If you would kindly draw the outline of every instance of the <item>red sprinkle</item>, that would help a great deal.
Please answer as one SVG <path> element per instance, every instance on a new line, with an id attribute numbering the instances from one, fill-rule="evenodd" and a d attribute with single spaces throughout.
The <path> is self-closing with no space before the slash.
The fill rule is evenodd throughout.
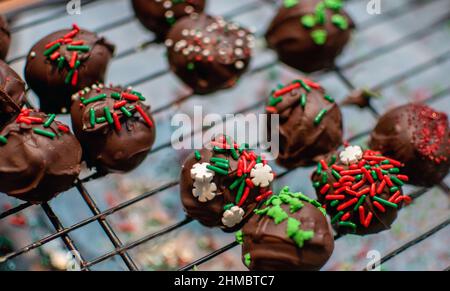
<path id="1" fill-rule="evenodd" d="M 363 174 L 364 174 L 366 178 L 371 184 L 374 183 L 373 177 L 371 175 L 366 168 L 362 167 L 361 170 Z"/>
<path id="2" fill-rule="evenodd" d="M 142 108 L 140 105 L 136 105 L 136 109 L 140 114 L 141 116 L 148 125 L 149 127 L 153 127 L 153 123 L 150 118 Z"/>
<path id="3" fill-rule="evenodd" d="M 245 181 L 248 187 L 250 187 L 252 190 L 254 187 L 254 185 L 251 179 L 247 178 Z"/>
<path id="4" fill-rule="evenodd" d="M 363 195 L 368 194 L 370 191 L 370 187 L 366 187 L 368 188 L 365 188 L 357 193 L 357 196 L 360 197 Z"/>
<path id="5" fill-rule="evenodd" d="M 405 182 L 409 181 L 409 177 L 405 175 L 400 175 L 402 174 L 398 175 L 397 174 L 397 178 Z"/>
<path id="6" fill-rule="evenodd" d="M 340 174 L 344 176 L 347 175 L 356 175 L 361 174 L 361 170 L 360 169 L 357 169 L 353 170 L 349 170 L 341 171 Z"/>
<path id="7" fill-rule="evenodd" d="M 54 61 L 55 60 L 60 57 L 60 53 L 58 51 L 54 52 L 52 55 L 51 53 L 50 59 Z"/>
<path id="8" fill-rule="evenodd" d="M 328 195 L 324 198 L 327 200 L 341 200 L 345 199 L 345 195 Z"/>
<path id="9" fill-rule="evenodd" d="M 289 85 L 279 90 L 274 92 L 274 96 L 277 97 L 278 97 L 290 92 L 295 89 L 299 88 L 302 85 L 299 83 L 296 83 Z"/>
<path id="10" fill-rule="evenodd" d="M 356 190 L 360 188 L 366 183 L 366 179 L 364 175 L 363 178 L 357 183 L 353 185 L 352 185 L 351 189 L 354 190 Z"/>
<path id="11" fill-rule="evenodd" d="M 341 221 L 345 221 L 349 219 L 350 217 L 350 212 L 345 213 L 341 218 Z"/>
<path id="12" fill-rule="evenodd" d="M 373 205 L 377 208 L 382 212 L 384 213 L 386 211 L 385 209 L 379 202 L 375 201 L 374 200 Z"/>
<path id="13" fill-rule="evenodd" d="M 262 194 L 257 197 L 256 196 L 256 201 L 258 202 L 272 195 L 273 193 L 272 191 L 268 191 Z"/>
<path id="14" fill-rule="evenodd" d="M 79 72 L 78 70 L 75 70 L 73 75 L 72 78 L 72 83 L 71 81 L 72 86 L 76 86 L 78 82 L 78 78 Z"/>
<path id="15" fill-rule="evenodd" d="M 363 225 L 365 224 L 365 210 L 363 206 L 360 206 L 359 208 L 360 224 Z"/>
<path id="16" fill-rule="evenodd" d="M 322 160 L 324 159 L 320 160 L 320 164 L 322 165 L 323 170 L 328 170 L 328 166 L 324 160 Z"/>
<path id="17" fill-rule="evenodd" d="M 379 185 L 376 192 L 377 194 L 381 194 L 386 185 L 386 181 L 383 179 Z"/>
<path id="18" fill-rule="evenodd" d="M 117 113 L 113 113 L 113 118 L 115 127 L 117 131 L 121 131 L 122 127 L 118 116 Z"/>
<path id="19" fill-rule="evenodd" d="M 388 201 L 390 202 L 394 202 L 395 204 L 395 201 L 401 194 L 399 190 L 395 192 L 394 195 L 391 196 Z"/>
<path id="20" fill-rule="evenodd" d="M 373 215 L 372 212 L 369 212 L 365 220 L 364 225 L 366 228 L 370 225 Z"/>
<path id="21" fill-rule="evenodd" d="M 266 108 L 266 112 L 270 113 L 275 114 L 277 113 L 277 109 L 276 108 L 271 106 L 267 106 Z"/>
<path id="22" fill-rule="evenodd" d="M 332 168 L 336 170 L 337 171 L 341 172 L 341 171 L 345 170 L 345 168 L 341 166 L 339 166 L 335 164 L 331 166 L 333 167 Z"/>
<path id="23" fill-rule="evenodd" d="M 374 184 L 371 184 L 370 191 L 370 196 L 373 197 L 375 196 L 376 192 L 376 183 L 372 183 Z"/>
<path id="24" fill-rule="evenodd" d="M 330 187 L 330 186 L 331 185 L 327 184 L 323 186 L 320 191 L 320 194 L 324 195 L 325 194 L 329 191 Z"/>
<path id="25" fill-rule="evenodd" d="M 139 99 L 139 97 L 135 95 L 125 92 L 122 92 L 122 97 L 125 99 L 132 101 L 138 101 Z"/>
<path id="26" fill-rule="evenodd" d="M 337 210 L 340 211 L 341 211 L 346 208 L 356 203 L 357 203 L 358 199 L 356 198 L 354 198 L 338 206 Z"/>
<path id="27" fill-rule="evenodd" d="M 119 101 L 115 103 L 113 107 L 114 109 L 118 109 L 126 105 L 127 103 L 127 101 L 123 100 L 121 101 Z"/>
<path id="28" fill-rule="evenodd" d="M 72 70 L 75 66 L 76 62 L 78 58 L 78 54 L 75 50 L 72 54 L 71 59 L 69 65 L 71 69 L 72 67 Z"/>
<path id="29" fill-rule="evenodd" d="M 244 172 L 248 173 L 250 172 L 252 168 L 256 165 L 256 161 L 254 160 L 253 161 L 252 160 L 246 169 L 246 171 Z"/>
<path id="30" fill-rule="evenodd" d="M 67 126 L 63 125 L 58 125 L 58 129 L 63 132 L 67 133 L 71 131 L 70 130 Z"/>
<path id="31" fill-rule="evenodd" d="M 385 175 L 384 178 L 384 179 L 386 182 L 386 183 L 389 187 L 393 187 L 394 185 L 389 176 Z"/>
<path id="32" fill-rule="evenodd" d="M 250 192 L 250 188 L 248 187 L 246 187 L 243 194 L 241 199 L 238 204 L 239 207 L 241 207 L 244 203 L 248 197 Z"/>
<path id="33" fill-rule="evenodd" d="M 358 196 L 358 193 L 357 192 L 352 190 L 348 187 L 346 187 L 345 190 L 345 192 L 353 196 Z"/>

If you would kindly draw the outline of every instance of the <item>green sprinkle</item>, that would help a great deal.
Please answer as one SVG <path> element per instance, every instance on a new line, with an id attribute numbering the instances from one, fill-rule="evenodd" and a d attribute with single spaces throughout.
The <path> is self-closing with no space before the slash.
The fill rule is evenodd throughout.
<path id="1" fill-rule="evenodd" d="M 43 126 L 46 128 L 47 128 L 52 124 L 56 117 L 56 115 L 54 114 L 50 114 L 48 119 L 46 121 Z"/>
<path id="2" fill-rule="evenodd" d="M 404 185 L 403 181 L 402 181 L 395 176 L 392 176 L 390 177 L 392 181 L 396 184 L 400 186 L 403 186 Z"/>
<path id="3" fill-rule="evenodd" d="M 366 197 L 366 195 L 362 195 L 355 206 L 353 210 L 353 211 L 357 211 L 360 206 L 361 206 L 364 201 Z"/>
<path id="4" fill-rule="evenodd" d="M 6 137 L 2 135 L 0 135 L 0 143 L 4 145 L 6 145 L 8 141 Z"/>
<path id="5" fill-rule="evenodd" d="M 65 61 L 65 57 L 61 56 L 63 57 L 59 57 L 58 60 L 58 66 L 57 64 L 58 69 L 62 69 L 64 66 Z"/>
<path id="6" fill-rule="evenodd" d="M 260 156 L 258 156 L 256 160 L 256 162 L 257 164 L 262 163 L 262 157 Z"/>
<path id="7" fill-rule="evenodd" d="M 34 128 L 33 131 L 37 134 L 48 137 L 52 139 L 55 137 L 57 137 L 55 136 L 57 135 L 52 132 L 43 130 L 36 128 Z"/>
<path id="8" fill-rule="evenodd" d="M 306 84 L 303 80 L 299 80 L 299 81 L 302 86 L 307 92 L 311 92 L 312 91 L 311 87 Z"/>
<path id="9" fill-rule="evenodd" d="M 326 31 L 321 29 L 318 29 L 311 32 L 311 36 L 314 42 L 318 45 L 323 45 L 326 43 L 327 37 L 327 33 Z"/>
<path id="10" fill-rule="evenodd" d="M 191 71 L 195 69 L 195 64 L 191 62 L 189 64 L 188 62 L 187 68 L 190 72 Z"/>
<path id="11" fill-rule="evenodd" d="M 96 123 L 98 124 L 105 123 L 106 122 L 106 118 L 104 117 L 100 117 L 96 118 Z"/>
<path id="12" fill-rule="evenodd" d="M 381 169 L 381 171 L 384 175 L 389 174 L 389 172 L 385 170 Z"/>
<path id="13" fill-rule="evenodd" d="M 214 157 L 209 161 L 216 163 L 216 162 L 229 164 L 229 161 L 227 159 Z"/>
<path id="14" fill-rule="evenodd" d="M 278 224 L 282 222 L 288 218 L 289 217 L 287 213 L 278 205 L 274 205 L 276 206 L 271 207 L 267 213 L 268 216 L 274 219 L 275 224 Z"/>
<path id="15" fill-rule="evenodd" d="M 207 168 L 219 174 L 224 175 L 228 175 L 228 171 L 221 169 L 221 168 L 210 165 L 208 165 Z"/>
<path id="16" fill-rule="evenodd" d="M 390 163 L 390 161 L 388 160 L 384 160 L 380 163 L 383 165 L 391 164 Z"/>
<path id="17" fill-rule="evenodd" d="M 335 101 L 333 97 L 332 99 L 332 97 L 328 95 L 324 95 L 324 98 L 328 101 L 332 103 L 336 102 Z"/>
<path id="18" fill-rule="evenodd" d="M 95 111 L 93 108 L 90 108 L 90 123 L 92 127 L 95 127 L 96 122 Z"/>
<path id="19" fill-rule="evenodd" d="M 317 171 L 316 169 L 317 174 L 321 175 L 322 173 L 323 168 L 322 170 L 322 164 L 319 162 L 317 166 Z"/>
<path id="20" fill-rule="evenodd" d="M 301 95 L 300 104 L 302 107 L 303 108 L 305 108 L 307 101 L 307 95 L 304 93 Z"/>
<path id="21" fill-rule="evenodd" d="M 240 230 L 235 233 L 235 238 L 236 242 L 242 245 L 243 243 L 244 238 L 242 230 Z"/>
<path id="22" fill-rule="evenodd" d="M 332 171 L 331 171 L 333 176 L 338 180 L 340 180 L 342 177 L 336 170 L 332 169 Z"/>
<path id="23" fill-rule="evenodd" d="M 316 20 L 314 16 L 312 15 L 306 15 L 301 18 L 301 22 L 305 28 L 311 28 L 315 26 L 316 24 Z"/>
<path id="24" fill-rule="evenodd" d="M 374 195 L 373 200 L 377 201 L 382 204 L 393 208 L 398 208 L 398 205 L 394 203 L 388 201 L 378 197 L 379 196 L 375 196 Z"/>
<path id="25" fill-rule="evenodd" d="M 345 212 L 341 211 L 339 212 L 332 218 L 331 223 L 332 224 L 336 223 L 344 213 Z"/>
<path id="26" fill-rule="evenodd" d="M 107 95 L 103 93 L 103 94 L 98 95 L 89 99 L 83 101 L 82 103 L 85 105 L 107 98 Z"/>
<path id="27" fill-rule="evenodd" d="M 293 218 L 289 217 L 291 218 L 288 218 L 286 232 L 288 237 L 293 237 L 297 232 L 301 223 L 297 220 Z"/>
<path id="28" fill-rule="evenodd" d="M 89 46 L 83 46 L 79 45 L 81 46 L 68 45 L 67 48 L 67 50 L 72 51 L 78 51 L 87 52 L 91 49 L 90 48 Z"/>
<path id="29" fill-rule="evenodd" d="M 342 30 L 344 30 L 348 29 L 349 25 L 348 22 L 345 17 L 339 14 L 336 14 L 332 16 L 332 23 L 336 25 L 336 26 Z"/>
<path id="30" fill-rule="evenodd" d="M 54 44 L 52 47 L 48 48 L 50 49 L 45 50 L 43 54 L 45 55 L 43 56 L 48 56 L 52 54 L 54 52 L 61 47 L 61 44 L 59 43 Z"/>
<path id="31" fill-rule="evenodd" d="M 347 20 L 344 16 L 337 14 L 332 16 L 332 23 L 336 25 L 336 26 L 342 30 L 347 30 L 349 26 L 349 24 Z"/>
<path id="32" fill-rule="evenodd" d="M 318 188 L 319 188 L 321 184 L 319 183 L 321 182 L 314 182 L 313 185 L 313 187 L 317 189 Z"/>
<path id="33" fill-rule="evenodd" d="M 284 0 L 284 2 L 283 3 L 285 8 L 291 8 L 295 6 L 299 3 L 299 0 Z"/>
<path id="34" fill-rule="evenodd" d="M 322 109 L 317 115 L 314 120 L 314 123 L 316 126 L 320 124 L 324 117 L 327 112 L 327 110 L 326 109 Z"/>
<path id="35" fill-rule="evenodd" d="M 231 209 L 233 206 L 236 206 L 232 203 L 230 203 L 224 206 L 224 211 Z"/>
<path id="36" fill-rule="evenodd" d="M 81 64 L 81 63 L 78 59 L 75 64 L 74 69 L 77 69 Z"/>
<path id="37" fill-rule="evenodd" d="M 357 175 L 356 174 L 355 178 L 357 182 L 361 181 L 361 180 L 363 177 L 363 175 L 361 174 Z"/>
<path id="38" fill-rule="evenodd" d="M 228 163 L 216 162 L 215 165 L 223 169 L 227 170 L 229 169 L 229 165 Z"/>
<path id="39" fill-rule="evenodd" d="M 399 187 L 395 186 L 394 186 L 390 188 L 390 192 L 393 193 L 394 193 L 399 190 Z"/>
<path id="40" fill-rule="evenodd" d="M 131 117 L 132 115 L 132 113 L 127 109 L 123 106 L 119 109 L 123 112 L 123 114 L 127 116 L 127 117 Z"/>
<path id="41" fill-rule="evenodd" d="M 244 262 L 247 267 L 249 267 L 251 263 L 251 257 L 250 253 L 248 253 L 244 255 Z"/>
<path id="42" fill-rule="evenodd" d="M 236 151 L 234 147 L 234 145 L 231 141 L 229 136 L 226 136 L 226 139 L 227 143 L 230 147 L 231 154 L 234 160 L 238 160 L 239 158 L 239 156 Z"/>
<path id="43" fill-rule="evenodd" d="M 280 97 L 275 98 L 271 96 L 269 99 L 269 106 L 275 106 L 279 103 L 283 101 L 283 99 L 284 98 Z"/>
<path id="44" fill-rule="evenodd" d="M 371 171 L 371 175 L 376 182 L 378 179 L 377 173 L 373 170 Z"/>
<path id="45" fill-rule="evenodd" d="M 145 101 L 146 99 L 142 94 L 142 93 L 132 90 L 131 93 L 137 96 L 138 96 L 140 101 Z"/>
<path id="46" fill-rule="evenodd" d="M 241 176 L 241 177 L 237 179 L 231 184 L 229 188 L 230 190 L 234 190 L 239 184 L 240 186 L 240 184 L 244 178 L 244 176 Z"/>
<path id="47" fill-rule="evenodd" d="M 121 94 L 117 92 L 115 92 L 111 94 L 111 98 L 118 100 L 122 99 L 121 98 Z"/>
<path id="48" fill-rule="evenodd" d="M 334 200 L 329 204 L 333 207 L 334 207 L 338 205 L 339 204 L 339 200 Z"/>
<path id="49" fill-rule="evenodd" d="M 390 170 L 389 168 L 389 173 L 394 174 L 398 174 L 400 171 L 400 169 L 398 168 L 391 168 Z"/>
<path id="50" fill-rule="evenodd" d="M 343 6 L 343 4 L 341 0 L 325 0 L 325 4 L 327 8 L 331 9 L 336 11 L 341 9 Z"/>
<path id="51" fill-rule="evenodd" d="M 341 227 L 349 227 L 353 229 L 354 230 L 356 229 L 356 225 L 354 223 L 350 222 L 346 222 L 341 221 L 338 225 Z"/>
<path id="52" fill-rule="evenodd" d="M 74 70 L 72 70 L 74 69 L 70 70 L 65 79 L 65 84 L 69 84 L 71 82 L 73 74 L 74 74 Z"/>
<path id="53" fill-rule="evenodd" d="M 325 8 L 326 8 L 324 3 L 322 2 L 320 2 L 316 7 L 315 15 L 317 22 L 321 24 L 325 24 L 326 18 L 326 12 Z"/>
<path id="54" fill-rule="evenodd" d="M 328 166 L 333 166 L 331 165 L 335 164 L 336 160 L 337 160 L 337 156 L 335 155 L 334 154 L 331 158 L 330 163 L 329 161 Z"/>
<path id="55" fill-rule="evenodd" d="M 199 151 L 197 149 L 195 152 L 195 157 L 197 161 L 201 160 L 201 155 Z"/>
<path id="56" fill-rule="evenodd" d="M 242 197 L 246 183 L 245 184 L 245 180 L 242 180 L 239 187 L 236 197 L 235 202 L 237 204 L 239 203 Z"/>
<path id="57" fill-rule="evenodd" d="M 114 122 L 113 118 L 112 117 L 111 113 L 108 107 L 104 107 L 105 117 L 107 121 L 109 124 L 113 124 Z"/>
<path id="58" fill-rule="evenodd" d="M 226 153 L 226 150 L 218 147 L 216 145 L 214 148 L 213 146 L 213 151 L 217 152 L 218 153 Z"/>
<path id="59" fill-rule="evenodd" d="M 314 231 L 310 230 L 306 231 L 299 229 L 293 238 L 296 243 L 298 247 L 302 248 L 304 244 L 304 241 L 312 239 L 314 235 Z"/>
<path id="60" fill-rule="evenodd" d="M 322 175 L 322 184 L 326 184 L 326 183 L 328 179 L 328 174 L 325 172 L 323 172 Z"/>

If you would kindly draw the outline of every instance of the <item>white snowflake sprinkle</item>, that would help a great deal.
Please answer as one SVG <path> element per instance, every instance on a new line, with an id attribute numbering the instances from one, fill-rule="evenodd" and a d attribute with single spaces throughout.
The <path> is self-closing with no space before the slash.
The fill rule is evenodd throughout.
<path id="1" fill-rule="evenodd" d="M 363 155 L 363 152 L 360 146 L 349 146 L 344 149 L 339 155 L 340 161 L 344 164 L 349 165 L 357 162 L 362 159 Z"/>
<path id="2" fill-rule="evenodd" d="M 208 179 L 209 180 L 200 181 L 202 180 L 196 180 L 193 185 L 194 187 L 192 191 L 194 197 L 198 198 L 198 201 L 203 203 L 211 200 L 215 198 L 217 195 L 216 190 L 217 192 L 217 187 L 215 183 Z"/>
<path id="3" fill-rule="evenodd" d="M 269 165 L 265 165 L 262 163 L 257 163 L 254 168 L 251 170 L 250 175 L 252 177 L 252 181 L 255 186 L 264 187 L 266 187 L 270 185 L 270 184 L 274 179 L 274 175 L 272 171 L 272 169 Z"/>
<path id="4" fill-rule="evenodd" d="M 191 169 L 191 178 L 195 180 L 196 181 L 211 181 L 215 174 L 215 172 L 211 170 L 207 169 L 207 166 L 211 165 L 207 163 L 196 163 Z"/>
<path id="5" fill-rule="evenodd" d="M 243 209 L 238 206 L 234 206 L 227 210 L 223 213 L 222 222 L 226 227 L 232 227 L 240 223 L 243 219 L 245 213 Z"/>

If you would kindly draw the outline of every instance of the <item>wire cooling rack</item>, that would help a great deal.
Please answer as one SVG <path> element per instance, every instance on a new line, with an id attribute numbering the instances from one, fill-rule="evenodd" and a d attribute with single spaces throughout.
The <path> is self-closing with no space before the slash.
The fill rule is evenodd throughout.
<path id="1" fill-rule="evenodd" d="M 438 86 L 417 99 L 441 107 L 448 112 L 448 102 L 450 95 L 448 80 L 450 49 L 449 25 L 450 9 L 446 0 L 425 1 L 411 0 L 383 1 L 381 15 L 370 15 L 364 10 L 368 1 L 348 0 L 347 5 L 350 13 L 356 21 L 358 27 L 351 45 L 331 71 L 312 74 L 314 79 L 326 82 L 333 79 L 335 92 L 347 92 L 364 85 L 387 94 L 396 94 L 396 84 L 404 82 L 413 84 L 427 81 L 427 77 L 416 79 L 426 72 L 436 71 L 447 76 L 442 86 Z M 13 45 L 8 63 L 19 72 L 23 71 L 24 60 L 29 47 L 42 36 L 76 21 L 81 25 L 106 36 L 119 46 L 109 73 L 111 81 L 143 89 L 143 94 L 152 97 L 152 84 L 173 81 L 161 55 L 164 49 L 161 44 L 157 44 L 151 33 L 146 32 L 137 25 L 127 0 L 98 1 L 83 1 L 81 19 L 67 15 L 63 4 L 50 6 L 37 12 L 26 10 L 20 12 L 12 26 L 12 38 L 22 39 Z M 46 203 L 39 206 L 22 203 L 0 214 L 0 224 L 10 217 L 34 207 L 41 207 L 54 228 L 53 232 L 0 258 L 0 263 L 14 259 L 59 239 L 64 243 L 68 250 L 78 254 L 82 270 L 90 270 L 100 263 L 119 256 L 127 268 L 133 271 L 141 269 L 135 258 L 130 252 L 134 249 L 169 234 L 175 234 L 178 229 L 194 221 L 187 217 L 173 224 L 129 242 L 123 242 L 107 218 L 116 213 L 177 186 L 178 179 L 170 179 L 148 191 L 104 210 L 96 202 L 85 184 L 103 178 L 100 174 L 92 173 L 77 181 L 74 186 L 90 210 L 91 215 L 69 226 L 63 225 L 62 220 L 50 204 Z M 209 11 L 251 26 L 262 17 L 267 18 L 256 30 L 256 34 L 261 41 L 265 27 L 276 12 L 276 0 L 210 0 Z M 377 99 L 370 108 L 353 112 L 355 117 L 346 122 L 348 142 L 356 142 L 366 138 L 377 117 L 388 108 L 411 100 L 405 97 L 392 96 L 396 99 Z M 112 250 L 87 261 L 72 237 L 73 232 L 97 222 L 114 247 Z M 220 93 L 210 101 L 193 96 L 188 91 L 181 89 L 178 95 L 164 91 L 167 95 L 151 100 L 154 114 L 158 124 L 158 116 L 170 115 L 174 112 L 186 110 L 182 104 L 215 102 L 225 93 Z M 383 254 L 380 262 L 384 264 L 439 232 L 447 231 L 450 220 L 449 211 L 442 218 L 421 232 L 412 231 L 410 236 L 400 245 Z M 269 75 L 275 66 L 293 76 L 301 74 L 278 63 L 272 52 L 268 51 L 260 42 L 251 69 L 242 79 L 241 84 L 261 73 Z M 242 103 L 230 112 L 239 113 L 259 112 L 263 108 L 265 92 L 258 92 L 259 96 L 244 102 L 237 97 L 225 96 Z M 186 265 L 179 270 L 190 270 L 211 261 L 222 254 L 238 246 L 234 241 Z M 161 133 L 169 137 L 168 130 L 160 125 L 156 144 L 148 159 L 171 148 L 170 139 L 160 140 Z M 444 195 L 449 195 L 449 188 L 445 181 L 432 189 L 412 188 L 408 195 L 414 200 L 427 195 L 436 188 Z M 297 170 L 278 169 L 277 180 L 293 180 Z M 418 49 L 419 53 L 406 58 L 409 62 L 396 63 L 396 56 L 410 53 L 411 49 Z M 373 121 L 363 130 L 356 130 L 354 124 L 358 122 L 358 117 Z M 426 56 L 421 54 L 423 42 L 433 48 L 432 53 Z M 186 133 L 185 137 L 204 132 L 208 127 L 200 127 Z M 154 62 L 141 66 L 151 53 Z M 360 45 L 371 35 L 375 37 L 370 44 Z M 233 95 L 240 95 L 242 88 L 230 90 Z M 360 70 L 367 67 L 376 73 L 368 74 Z M 29 106 L 33 106 L 33 97 L 31 93 Z M 392 30 L 397 26 L 405 30 Z M 39 28 L 49 30 L 37 32 Z M 377 69 L 384 66 L 384 72 Z"/>

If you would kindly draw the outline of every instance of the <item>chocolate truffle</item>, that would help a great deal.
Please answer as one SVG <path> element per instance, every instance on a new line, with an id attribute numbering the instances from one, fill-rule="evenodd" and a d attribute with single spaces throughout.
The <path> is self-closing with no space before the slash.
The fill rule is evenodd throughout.
<path id="1" fill-rule="evenodd" d="M 84 157 L 90 167 L 96 167 L 99 172 L 125 172 L 134 169 L 144 160 L 151 149 L 155 139 L 156 130 L 153 119 L 150 113 L 150 108 L 141 102 L 146 100 L 141 93 L 128 89 L 124 90 L 118 87 L 108 86 L 101 84 L 95 84 L 73 95 L 72 100 L 71 115 L 74 132 L 83 147 Z"/>
<path id="2" fill-rule="evenodd" d="M 164 39 L 170 28 L 174 25 L 176 21 L 183 17 L 194 14 L 194 15 L 203 12 L 205 5 L 205 0 L 188 0 L 184 1 L 174 0 L 132 0 L 132 4 L 137 18 L 146 28 L 155 33 L 159 39 Z"/>
<path id="3" fill-rule="evenodd" d="M 72 29 L 61 30 L 53 33 L 45 37 L 35 44 L 28 55 L 25 70 L 25 79 L 32 90 L 36 93 L 40 100 L 40 109 L 46 112 L 57 113 L 66 113 L 70 106 L 70 96 L 80 90 L 97 82 L 103 82 L 108 63 L 112 56 L 114 51 L 114 46 L 110 44 L 103 38 L 98 37 L 95 33 L 80 29 L 75 23 Z"/>
<path id="4" fill-rule="evenodd" d="M 291 0 L 289 1 L 284 1 L 284 5 L 280 9 L 270 25 L 266 34 L 266 38 L 269 46 L 277 52 L 280 60 L 288 65 L 305 72 L 312 72 L 323 69 L 328 69 L 333 67 L 335 58 L 341 53 L 351 36 L 351 32 L 354 27 L 354 23 L 342 8 L 343 4 L 341 0 Z"/>
<path id="5" fill-rule="evenodd" d="M 228 137 L 221 136 L 215 139 L 203 149 L 195 152 L 187 158 L 182 168 L 180 184 L 181 200 L 187 215 L 197 220 L 204 225 L 210 227 L 219 227 L 228 232 L 237 230 L 252 214 L 259 201 L 271 195 L 270 186 L 274 178 L 274 174 L 266 161 L 243 145 L 239 146 Z"/>
<path id="6" fill-rule="evenodd" d="M 22 79 L 18 76 L 16 72 L 10 68 L 7 64 L 0 60 L 0 129 L 8 122 L 19 114 L 20 110 L 24 103 L 25 91 L 25 84 Z"/>
<path id="7" fill-rule="evenodd" d="M 268 114 L 279 114 L 279 125 L 272 125 L 271 118 L 268 118 L 268 132 L 275 130 L 279 130 L 279 153 L 276 161 L 283 166 L 289 168 L 312 165 L 337 148 L 342 142 L 342 130 L 343 126 L 341 112 L 337 104 L 332 97 L 326 94 L 325 90 L 318 84 L 308 79 L 293 80 L 293 82 L 272 92 L 266 110 Z"/>
<path id="8" fill-rule="evenodd" d="M 16 198 L 34 203 L 46 202 L 58 194 L 71 188 L 74 182 L 79 175 L 82 151 L 79 142 L 71 133 L 69 127 L 55 120 L 55 115 L 47 115 L 41 112 L 36 112 L 24 108 L 15 121 L 11 122 L 0 131 L 0 191 Z"/>
<path id="9" fill-rule="evenodd" d="M 7 21 L 6 20 L 1 14 L 0 16 L 0 60 L 4 60 L 5 59 L 9 49 L 10 43 L 10 33 Z"/>
<path id="10" fill-rule="evenodd" d="M 234 86 L 238 79 L 246 70 L 249 64 L 254 44 L 254 36 L 246 29 L 241 27 L 235 23 L 229 23 L 219 17 L 214 17 L 203 14 L 195 17 L 186 17 L 177 22 L 173 27 L 169 33 L 165 43 L 168 49 L 168 58 L 172 71 L 197 94 L 207 94 L 222 89 L 228 88 Z"/>
<path id="11" fill-rule="evenodd" d="M 363 151 L 360 146 L 348 146 L 336 156 L 332 156 L 327 160 L 321 160 L 312 176 L 312 180 L 318 196 L 318 200 L 323 204 L 331 218 L 331 222 L 339 234 L 352 233 L 362 235 L 376 233 L 388 229 L 397 216 L 397 212 L 405 202 L 409 203 L 411 198 L 402 194 L 402 187 L 409 177 L 401 173 L 402 163 L 396 160 L 383 156 L 378 152 L 370 150 Z"/>
<path id="12" fill-rule="evenodd" d="M 325 211 L 318 202 L 300 193 L 291 193 L 288 187 L 284 187 L 279 194 L 271 196 L 248 222 L 241 231 L 236 234 L 237 241 L 242 244 L 242 258 L 245 265 L 252 271 L 274 271 L 287 270 L 291 271 L 318 270 L 325 264 L 332 254 L 334 247 L 334 239 L 332 230 L 327 220 Z"/>
<path id="13" fill-rule="evenodd" d="M 430 187 L 439 183 L 445 178 L 449 171 L 450 161 L 450 142 L 448 117 L 445 113 L 441 113 L 423 104 L 409 104 L 395 108 L 389 111 L 380 118 L 371 136 L 370 145 L 373 149 L 381 151 L 386 156 L 403 161 L 405 164 L 404 172 L 410 177 L 410 183 L 416 185 Z"/>

